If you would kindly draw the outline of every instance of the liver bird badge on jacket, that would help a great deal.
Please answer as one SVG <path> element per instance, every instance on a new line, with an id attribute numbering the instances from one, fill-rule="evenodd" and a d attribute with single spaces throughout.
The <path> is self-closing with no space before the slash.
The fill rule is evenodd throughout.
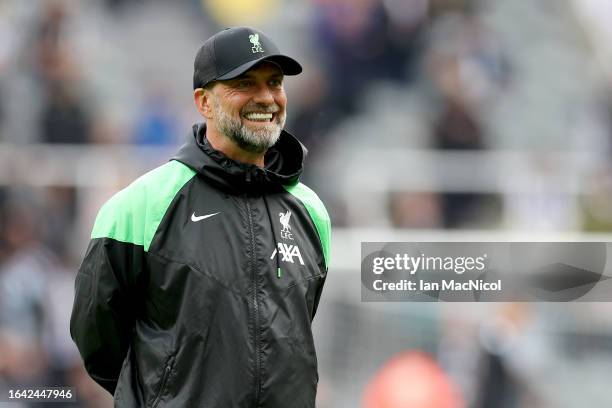
<path id="1" fill-rule="evenodd" d="M 281 233 L 281 237 L 287 239 L 293 239 L 291 232 L 291 227 L 289 223 L 291 217 L 291 213 L 288 209 L 286 213 L 281 212 L 279 215 L 280 221 L 282 225 Z"/>

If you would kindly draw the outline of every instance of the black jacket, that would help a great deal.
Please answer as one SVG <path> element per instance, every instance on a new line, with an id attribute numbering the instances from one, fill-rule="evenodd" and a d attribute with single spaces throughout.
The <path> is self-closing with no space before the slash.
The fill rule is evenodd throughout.
<path id="1" fill-rule="evenodd" d="M 314 408 L 318 376 L 311 327 L 327 271 L 330 234 L 329 216 L 317 195 L 298 181 L 305 153 L 302 145 L 284 130 L 279 140 L 266 154 L 266 169 L 235 162 L 212 148 L 206 139 L 204 125 L 195 125 L 188 141 L 171 161 L 146 174 L 115 195 L 101 208 L 92 232 L 92 238 L 76 279 L 76 293 L 71 322 L 71 333 L 91 377 L 115 396 L 115 405 L 121 407 L 183 407 L 222 408 L 245 407 Z"/>

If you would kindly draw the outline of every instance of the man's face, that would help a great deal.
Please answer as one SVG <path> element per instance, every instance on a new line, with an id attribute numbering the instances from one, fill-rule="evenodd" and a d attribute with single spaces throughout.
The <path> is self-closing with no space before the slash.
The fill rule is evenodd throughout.
<path id="1" fill-rule="evenodd" d="M 215 125 L 218 131 L 232 140 L 243 149 L 250 152 L 262 153 L 276 143 L 285 124 L 287 99 L 283 86 L 283 74 L 279 67 L 273 63 L 265 62 L 251 69 L 239 77 L 230 80 L 220 81 L 214 85 L 211 91 L 211 100 L 213 107 L 212 118 L 209 118 L 209 125 Z"/>

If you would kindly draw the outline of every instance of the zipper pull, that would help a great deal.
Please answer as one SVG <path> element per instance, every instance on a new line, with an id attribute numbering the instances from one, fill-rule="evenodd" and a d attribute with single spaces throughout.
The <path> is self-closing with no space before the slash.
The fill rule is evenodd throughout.
<path id="1" fill-rule="evenodd" d="M 277 277 L 280 278 L 281 278 L 281 269 L 279 266 L 277 269 Z"/>

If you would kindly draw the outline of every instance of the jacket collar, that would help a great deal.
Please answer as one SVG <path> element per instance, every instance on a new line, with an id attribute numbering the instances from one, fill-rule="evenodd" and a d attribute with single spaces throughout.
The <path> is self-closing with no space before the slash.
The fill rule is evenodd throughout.
<path id="1" fill-rule="evenodd" d="M 267 151 L 264 159 L 265 168 L 260 168 L 255 165 L 238 162 L 229 158 L 221 152 L 213 148 L 206 138 L 206 124 L 194 124 L 186 142 L 171 160 L 177 160 L 193 169 L 202 177 L 221 188 L 235 193 L 246 192 L 260 192 L 277 190 L 283 185 L 291 185 L 296 184 L 302 172 L 304 159 L 308 150 L 291 134 L 283 130 L 276 144 Z"/>

